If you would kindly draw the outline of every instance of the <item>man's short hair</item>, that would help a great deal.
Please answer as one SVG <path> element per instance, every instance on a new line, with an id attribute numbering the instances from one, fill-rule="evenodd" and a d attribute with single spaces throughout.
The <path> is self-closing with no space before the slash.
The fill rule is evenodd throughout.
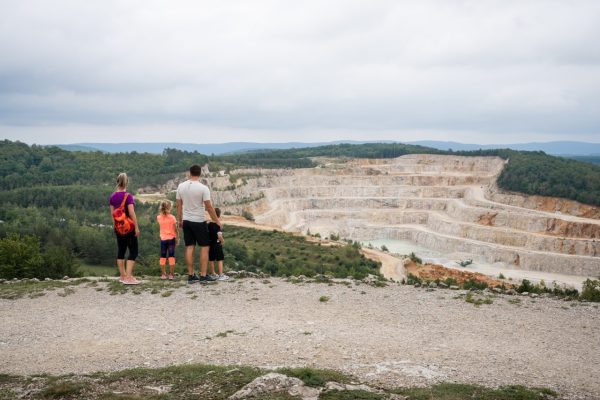
<path id="1" fill-rule="evenodd" d="M 196 177 L 200 177 L 201 175 L 201 166 L 196 164 L 195 164 L 191 166 L 189 170 L 191 176 Z"/>

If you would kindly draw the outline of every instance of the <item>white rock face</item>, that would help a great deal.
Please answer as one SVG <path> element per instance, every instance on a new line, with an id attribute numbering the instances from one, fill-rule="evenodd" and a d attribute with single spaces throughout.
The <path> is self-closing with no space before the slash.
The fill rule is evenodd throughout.
<path id="1" fill-rule="evenodd" d="M 443 252 L 472 254 L 474 259 L 487 262 L 503 262 L 525 269 L 576 275 L 596 276 L 600 274 L 600 209 L 565 199 L 500 193 L 494 184 L 505 163 L 498 157 L 468 157 L 425 155 L 409 155 L 394 159 L 378 160 L 354 160 L 343 164 L 333 163 L 310 169 L 290 170 L 248 170 L 235 172 L 251 175 L 246 184 L 233 190 L 212 191 L 215 203 L 238 214 L 242 209 L 251 210 L 257 222 L 293 231 L 309 231 L 323 235 L 338 234 L 343 238 L 367 240 L 386 239 L 410 240 L 424 247 Z"/>

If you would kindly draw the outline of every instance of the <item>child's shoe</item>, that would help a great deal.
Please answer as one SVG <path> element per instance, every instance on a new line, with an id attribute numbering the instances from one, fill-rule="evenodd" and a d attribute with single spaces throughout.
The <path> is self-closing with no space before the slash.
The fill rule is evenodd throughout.
<path id="1" fill-rule="evenodd" d="M 217 280 L 220 281 L 224 281 L 230 279 L 230 277 L 225 274 L 222 274 L 218 276 Z"/>
<path id="2" fill-rule="evenodd" d="M 162 274 L 160 279 L 162 280 L 166 280 L 167 279 L 167 275 L 166 274 Z"/>
<path id="3" fill-rule="evenodd" d="M 173 274 L 169 274 L 168 278 L 169 280 L 173 280 L 174 279 L 174 275 Z"/>

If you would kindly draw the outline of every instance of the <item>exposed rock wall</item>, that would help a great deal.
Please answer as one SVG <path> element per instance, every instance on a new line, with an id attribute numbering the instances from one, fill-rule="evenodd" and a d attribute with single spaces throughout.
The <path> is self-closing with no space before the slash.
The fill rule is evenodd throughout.
<path id="1" fill-rule="evenodd" d="M 296 231 L 318 232 L 322 235 L 339 234 L 343 237 L 362 240 L 385 239 L 411 240 L 425 247 L 444 252 L 471 254 L 474 258 L 491 262 L 505 262 L 524 269 L 595 276 L 600 274 L 600 209 L 568 200 L 500 193 L 494 183 L 505 162 L 497 157 L 467 157 L 424 155 L 410 155 L 394 159 L 378 160 L 353 160 L 346 163 L 326 163 L 316 168 L 295 170 L 249 170 L 236 172 L 259 175 L 247 180 L 247 184 L 230 191 L 213 191 L 214 202 L 232 211 L 251 210 L 258 222 Z M 221 186 L 214 182 L 214 189 Z"/>

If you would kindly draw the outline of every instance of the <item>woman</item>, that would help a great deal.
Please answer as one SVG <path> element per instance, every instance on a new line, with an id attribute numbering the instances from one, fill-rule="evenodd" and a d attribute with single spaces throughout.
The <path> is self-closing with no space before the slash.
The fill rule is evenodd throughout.
<path id="1" fill-rule="evenodd" d="M 118 249 L 117 256 L 117 263 L 120 275 L 120 282 L 129 285 L 135 285 L 140 283 L 133 275 L 133 270 L 138 253 L 138 237 L 140 232 L 134 208 L 135 203 L 134 196 L 126 191 L 128 183 L 128 178 L 126 173 L 120 173 L 116 178 L 117 185 L 116 190 L 111 196 L 109 201 L 111 216 L 113 216 L 113 212 L 123 204 L 125 212 L 132 221 L 134 226 L 132 230 L 125 234 L 119 234 L 115 228 Z M 128 249 L 129 251 L 126 264 L 125 263 L 125 254 Z"/>

